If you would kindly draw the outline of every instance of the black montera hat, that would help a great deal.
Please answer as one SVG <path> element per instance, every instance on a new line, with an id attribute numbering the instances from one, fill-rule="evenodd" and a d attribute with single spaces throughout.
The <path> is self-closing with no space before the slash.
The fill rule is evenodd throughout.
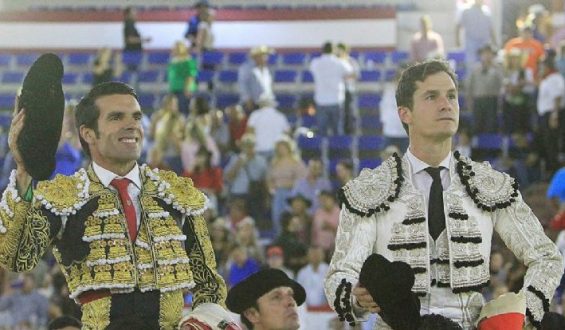
<path id="1" fill-rule="evenodd" d="M 417 296 L 411 291 L 415 281 L 415 277 L 413 269 L 406 263 L 397 261 L 391 262 L 381 255 L 377 254 L 373 254 L 367 258 L 362 267 L 359 280 L 361 286 L 367 289 L 375 302 L 382 310 L 378 313 L 382 318 L 392 329 L 399 330 L 410 330 L 417 329 L 420 322 L 420 302 Z"/>
<path id="2" fill-rule="evenodd" d="M 251 275 L 239 283 L 229 290 L 226 301 L 226 305 L 231 312 L 241 314 L 247 309 L 254 305 L 259 298 L 273 289 L 280 287 L 289 287 L 293 289 L 294 293 L 294 298 L 299 307 L 305 300 L 306 296 L 305 289 L 297 282 L 289 278 L 283 271 L 276 269 L 265 269 Z"/>
<path id="3" fill-rule="evenodd" d="M 63 75 L 63 66 L 61 61 L 56 55 L 49 53 L 39 57 L 30 68 L 24 80 L 18 104 L 18 111 L 24 108 L 26 112 L 25 122 L 17 142 L 18 148 L 27 171 L 35 180 L 47 180 L 55 169 L 55 155 L 61 134 L 65 102 L 61 82 Z"/>

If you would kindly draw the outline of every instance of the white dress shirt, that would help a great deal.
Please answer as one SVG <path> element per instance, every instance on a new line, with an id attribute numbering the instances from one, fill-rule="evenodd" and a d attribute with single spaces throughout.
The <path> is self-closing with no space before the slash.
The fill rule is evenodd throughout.
<path id="1" fill-rule="evenodd" d="M 114 191 L 118 191 L 114 187 L 110 185 L 111 181 L 116 178 L 120 179 L 122 178 L 126 178 L 130 180 L 130 184 L 128 186 L 128 193 L 133 204 L 136 212 L 137 225 L 138 229 L 141 221 L 141 207 L 140 202 L 138 198 L 141 192 L 141 186 L 140 172 L 138 164 L 136 163 L 133 169 L 123 177 L 120 176 L 104 168 L 93 162 L 92 165 L 94 172 L 100 180 L 100 181 L 105 187 Z"/>
<path id="2" fill-rule="evenodd" d="M 310 70 L 313 74 L 315 90 L 314 95 L 314 99 L 317 105 L 325 106 L 342 104 L 345 99 L 345 80 L 348 75 L 352 74 L 353 68 L 347 63 L 341 60 L 336 56 L 332 54 L 323 54 L 319 57 L 313 59 L 310 65 Z"/>
<path id="3" fill-rule="evenodd" d="M 411 171 L 410 176 L 412 182 L 415 188 L 421 192 L 426 197 L 426 211 L 429 201 L 429 196 L 431 187 L 433 180 L 431 176 L 424 170 L 432 165 L 427 164 L 412 154 L 409 147 L 405 153 L 410 164 Z M 451 181 L 450 178 L 450 171 L 449 171 L 452 154 L 450 151 L 447 156 L 439 165 L 446 169 L 440 172 L 442 184 L 444 192 L 449 186 Z"/>

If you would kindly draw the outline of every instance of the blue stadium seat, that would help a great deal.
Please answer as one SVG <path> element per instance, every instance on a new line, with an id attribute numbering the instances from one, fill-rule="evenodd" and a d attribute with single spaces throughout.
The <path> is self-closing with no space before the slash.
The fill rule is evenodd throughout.
<path id="1" fill-rule="evenodd" d="M 211 66 L 221 65 L 223 61 L 224 55 L 224 53 L 219 51 L 207 51 L 202 54 L 201 63 L 204 65 L 213 65 Z"/>
<path id="2" fill-rule="evenodd" d="M 382 64 L 384 63 L 387 56 L 387 53 L 383 51 L 377 51 L 375 52 L 366 52 L 363 57 L 365 64 L 371 62 L 375 64 Z"/>
<path id="3" fill-rule="evenodd" d="M 359 160 L 359 171 L 360 171 L 365 168 L 372 169 L 373 169 L 379 166 L 382 162 L 383 161 L 379 158 L 369 158 L 365 159 Z"/>
<path id="4" fill-rule="evenodd" d="M 12 119 L 12 112 L 9 112 L 5 111 L 1 113 L 0 114 L 0 127 L 7 129 L 10 127 Z M 12 98 L 14 97 L 12 94 Z M 13 103 L 13 98 L 12 101 Z"/>
<path id="5" fill-rule="evenodd" d="M 233 83 L 237 82 L 238 76 L 238 71 L 236 70 L 223 70 L 219 72 L 218 77 L 218 81 L 219 81 L 223 83 Z"/>
<path id="6" fill-rule="evenodd" d="M 350 158 L 352 155 L 352 146 L 353 140 L 352 136 L 346 135 L 336 135 L 328 137 L 328 159 L 335 159 Z"/>
<path id="7" fill-rule="evenodd" d="M 7 71 L 2 74 L 2 83 L 13 84 L 20 84 L 23 82 L 24 76 L 24 72 L 16 71 Z"/>
<path id="8" fill-rule="evenodd" d="M 381 128 L 381 123 L 379 115 L 364 115 L 360 117 L 361 123 L 361 128 L 363 133 L 365 134 L 369 133 L 374 134 L 378 133 Z"/>
<path id="9" fill-rule="evenodd" d="M 267 61 L 269 66 L 273 66 L 277 64 L 279 57 L 279 55 L 277 54 L 270 54 Z"/>
<path id="10" fill-rule="evenodd" d="M 93 79 L 93 75 L 92 72 L 85 72 L 82 76 L 82 83 L 85 84 L 92 84 Z"/>
<path id="11" fill-rule="evenodd" d="M 405 62 L 408 60 L 409 56 L 408 52 L 404 51 L 393 51 L 391 55 L 392 63 L 397 64 L 404 62 Z"/>
<path id="12" fill-rule="evenodd" d="M 296 81 L 297 75 L 298 75 L 296 70 L 276 70 L 274 74 L 274 79 L 273 77 L 274 82 L 279 83 L 295 83 Z"/>
<path id="13" fill-rule="evenodd" d="M 14 108 L 15 94 L 16 93 L 1 93 L 0 96 L 0 109 L 7 110 L 11 110 Z"/>
<path id="14" fill-rule="evenodd" d="M 303 127 L 310 128 L 314 127 L 317 123 L 316 118 L 315 116 L 305 115 L 304 114 L 301 118 L 301 123 Z"/>
<path id="15" fill-rule="evenodd" d="M 295 52 L 291 53 L 281 54 L 282 59 L 282 63 L 285 65 L 301 66 L 306 64 L 307 55 L 304 53 L 299 52 Z"/>
<path id="16" fill-rule="evenodd" d="M 68 54 L 67 61 L 68 65 L 79 66 L 85 66 L 90 65 L 91 57 L 92 59 L 92 54 L 88 53 L 80 52 L 82 53 L 72 53 Z"/>
<path id="17" fill-rule="evenodd" d="M 239 94 L 227 93 L 225 94 L 218 94 L 216 97 L 216 107 L 220 109 L 223 109 L 229 106 L 236 105 L 239 101 Z"/>
<path id="18" fill-rule="evenodd" d="M 397 74 L 397 69 L 395 68 L 391 68 L 393 69 L 387 69 L 385 72 L 385 79 L 387 82 L 394 81 Z"/>
<path id="19" fill-rule="evenodd" d="M 474 136 L 472 140 L 472 156 L 474 160 L 484 160 L 491 161 L 502 154 L 504 143 L 504 137 L 502 134 L 494 133 L 481 133 Z"/>
<path id="20" fill-rule="evenodd" d="M 146 70 L 148 71 L 143 71 L 139 73 L 138 80 L 141 83 L 154 83 L 158 82 L 159 74 L 160 72 L 157 70 Z"/>
<path id="21" fill-rule="evenodd" d="M 447 59 L 451 61 L 452 60 L 456 63 L 458 67 L 464 65 L 465 59 L 465 52 L 463 51 L 451 51 L 453 52 L 448 52 L 447 57 Z"/>
<path id="22" fill-rule="evenodd" d="M 0 54 L 0 66 L 4 67 L 8 67 L 10 64 L 12 57 L 10 54 Z"/>
<path id="23" fill-rule="evenodd" d="M 278 108 L 282 110 L 287 109 L 294 109 L 297 99 L 298 98 L 294 95 L 290 94 L 280 94 L 276 96 L 276 98 L 279 104 L 278 103 Z"/>
<path id="24" fill-rule="evenodd" d="M 198 72 L 198 79 L 197 77 L 198 82 L 209 82 L 213 80 L 215 73 L 215 71 L 209 70 L 203 70 Z"/>
<path id="25" fill-rule="evenodd" d="M 39 57 L 37 54 L 17 54 L 16 57 L 16 62 L 17 66 L 23 66 L 28 67 L 32 65 L 35 60 Z"/>
<path id="26" fill-rule="evenodd" d="M 152 52 L 147 55 L 147 63 L 151 65 L 167 65 L 170 59 L 170 53 L 167 51 L 154 51 L 156 52 Z"/>
<path id="27" fill-rule="evenodd" d="M 154 107 L 155 101 L 156 99 L 154 95 L 152 94 L 141 94 L 139 95 L 138 96 L 138 100 L 140 105 L 142 109 L 153 109 Z"/>
<path id="28" fill-rule="evenodd" d="M 380 94 L 376 93 L 368 93 L 364 94 L 360 94 L 358 97 L 358 108 L 361 109 L 367 109 L 376 110 L 379 108 L 379 104 L 382 98 Z"/>
<path id="29" fill-rule="evenodd" d="M 304 83 L 313 83 L 314 81 L 313 77 L 312 72 L 308 70 L 303 70 L 301 76 L 301 81 Z"/>
<path id="30" fill-rule="evenodd" d="M 116 78 L 116 80 L 127 84 L 131 84 L 132 77 L 132 73 L 129 71 L 124 71 L 120 76 Z"/>
<path id="31" fill-rule="evenodd" d="M 78 73 L 69 72 L 65 72 L 62 79 L 62 83 L 72 85 L 77 84 L 79 75 Z"/>
<path id="32" fill-rule="evenodd" d="M 322 153 L 322 143 L 323 139 L 319 136 L 308 137 L 303 135 L 298 137 L 297 142 L 298 147 L 301 152 L 301 156 L 304 161 L 308 160 L 315 157 L 320 157 Z"/>
<path id="33" fill-rule="evenodd" d="M 379 158 L 380 153 L 384 147 L 384 137 L 381 135 L 363 135 L 359 137 L 358 142 L 357 148 L 358 152 L 358 158 L 361 160 L 368 159 L 372 159 Z"/>
<path id="34" fill-rule="evenodd" d="M 243 52 L 234 52 L 228 54 L 228 64 L 232 65 L 233 66 L 238 66 L 244 63 L 247 59 L 247 53 Z"/>
<path id="35" fill-rule="evenodd" d="M 142 52 L 134 51 L 124 51 L 122 54 L 122 63 L 130 67 L 137 66 L 141 63 L 143 55 L 143 53 Z"/>
<path id="36" fill-rule="evenodd" d="M 360 82 L 379 82 L 381 78 L 381 72 L 376 70 L 361 70 L 360 76 L 359 79 Z"/>

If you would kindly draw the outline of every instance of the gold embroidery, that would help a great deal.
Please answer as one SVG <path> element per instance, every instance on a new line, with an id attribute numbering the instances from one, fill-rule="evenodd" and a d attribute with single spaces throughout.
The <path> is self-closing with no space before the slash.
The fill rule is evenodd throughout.
<path id="1" fill-rule="evenodd" d="M 114 282 L 127 283 L 128 283 L 132 280 L 133 276 L 132 272 L 133 268 L 133 266 L 128 262 L 121 262 L 123 263 L 118 263 L 114 265 L 113 266 L 114 272 L 114 276 L 113 278 Z"/>
<path id="2" fill-rule="evenodd" d="M 192 180 L 190 178 L 177 176 L 174 172 L 168 171 L 159 171 L 158 176 L 164 181 L 171 185 L 170 186 L 166 193 L 172 194 L 175 202 L 179 204 L 179 206 L 185 209 L 195 210 L 199 210 L 203 208 L 205 203 L 205 195 L 194 187 Z"/>
<path id="3" fill-rule="evenodd" d="M 35 190 L 34 195 L 43 199 L 51 205 L 51 208 L 58 211 L 75 209 L 84 197 L 82 196 L 84 184 L 82 176 L 78 175 L 68 176 L 56 175 L 55 178 L 49 181 L 40 181 Z"/>
<path id="4" fill-rule="evenodd" d="M 170 292 L 165 292 L 161 293 L 160 301 L 159 320 L 159 326 L 163 329 L 176 329 L 180 320 L 182 316 L 182 311 L 184 303 L 183 295 L 181 290 L 177 290 Z"/>
<path id="5" fill-rule="evenodd" d="M 82 329 L 93 330 L 104 330 L 110 323 L 111 296 L 95 300 L 82 306 Z"/>
<path id="6" fill-rule="evenodd" d="M 127 241 L 124 239 L 117 239 L 115 240 L 109 240 L 107 244 L 108 244 L 109 248 L 108 257 L 110 259 L 114 259 L 127 256 L 127 251 L 126 247 Z"/>
<path id="7" fill-rule="evenodd" d="M 85 222 L 85 226 L 86 226 L 84 234 L 84 236 L 88 237 L 102 234 L 101 223 L 102 225 L 102 220 L 98 218 L 92 217 L 94 216 L 89 216 Z"/>
<path id="8" fill-rule="evenodd" d="M 113 215 L 105 219 L 104 234 L 115 234 L 124 233 L 126 228 L 122 225 L 125 223 L 125 219 L 123 215 Z"/>
<path id="9" fill-rule="evenodd" d="M 110 271 L 112 269 L 111 265 L 97 265 L 93 267 L 95 273 L 94 277 L 94 281 L 98 283 L 109 282 L 111 282 L 112 278 Z"/>

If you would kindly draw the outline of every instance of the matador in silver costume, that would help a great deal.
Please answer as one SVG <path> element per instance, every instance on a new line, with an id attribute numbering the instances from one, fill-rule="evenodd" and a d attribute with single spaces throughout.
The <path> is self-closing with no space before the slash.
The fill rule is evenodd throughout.
<path id="1" fill-rule="evenodd" d="M 420 297 L 421 314 L 440 314 L 457 322 L 465 329 L 473 329 L 485 302 L 480 291 L 489 281 L 489 263 L 492 235 L 496 231 L 506 245 L 527 268 L 522 289 L 526 297 L 527 327 L 539 327 L 563 272 L 563 260 L 555 245 L 545 234 L 540 222 L 522 199 L 514 179 L 491 168 L 488 163 L 478 163 L 451 151 L 451 141 L 458 128 L 459 112 L 456 77 L 446 63 L 435 60 L 414 65 L 403 72 L 396 94 L 399 116 L 409 133 L 410 146 L 403 157 L 396 155 L 386 160 L 377 169 L 364 169 L 359 176 L 344 186 L 339 193 L 342 206 L 335 250 L 325 284 L 325 290 L 330 304 L 342 319 L 352 323 L 365 320 L 370 312 L 378 313 L 381 309 L 358 283 L 360 268 L 369 255 L 377 252 L 392 261 L 404 261 L 412 267 L 416 276 L 412 291 Z M 430 216 L 433 179 L 427 167 L 438 169 L 443 204 L 441 208 L 443 221 L 437 235 L 433 235 Z M 386 323 L 378 319 L 376 329 L 391 329 Z"/>

